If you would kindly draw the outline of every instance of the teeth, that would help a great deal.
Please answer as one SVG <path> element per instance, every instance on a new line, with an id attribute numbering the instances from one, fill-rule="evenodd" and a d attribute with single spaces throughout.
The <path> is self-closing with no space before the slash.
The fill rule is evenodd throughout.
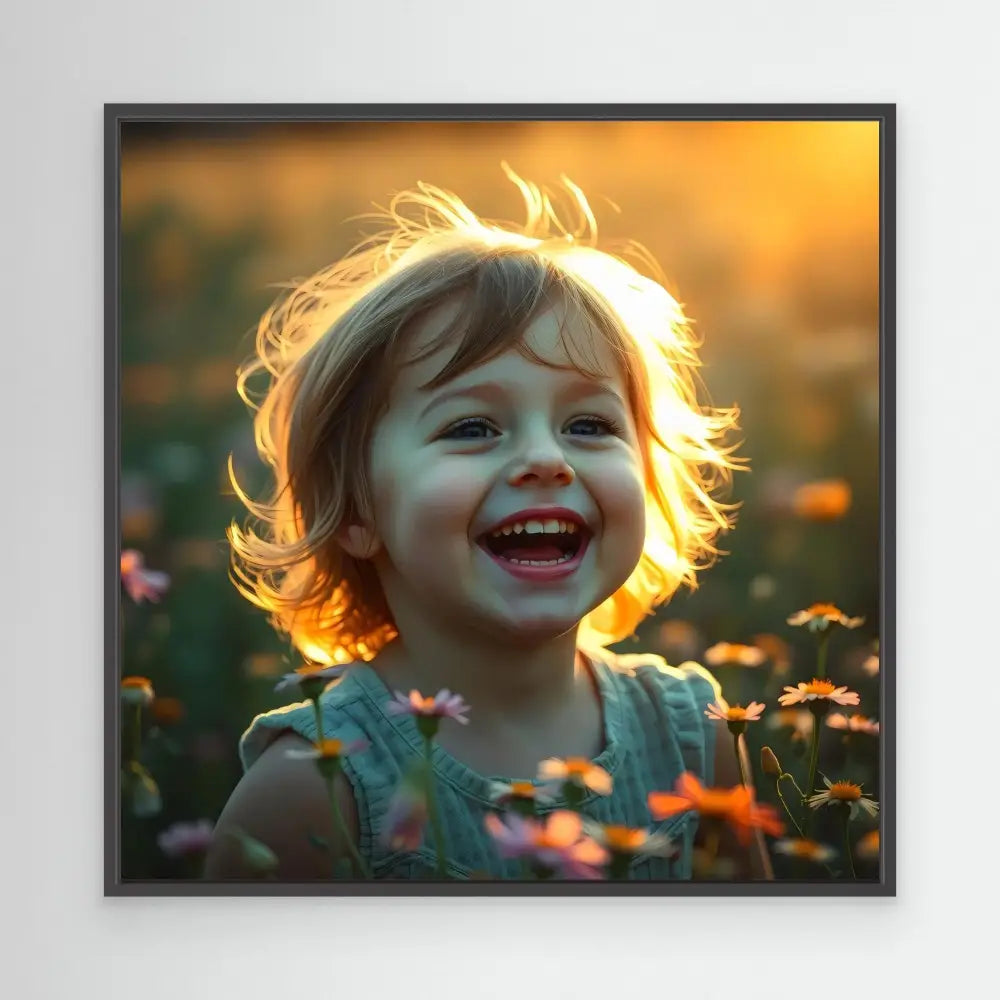
<path id="1" fill-rule="evenodd" d="M 506 525 L 500 529 L 496 529 L 491 532 L 491 537 L 499 537 L 505 535 L 526 533 L 531 534 L 545 533 L 550 534 L 574 534 L 578 532 L 578 525 L 573 522 L 554 519 L 549 519 L 544 521 L 536 520 L 530 520 Z"/>

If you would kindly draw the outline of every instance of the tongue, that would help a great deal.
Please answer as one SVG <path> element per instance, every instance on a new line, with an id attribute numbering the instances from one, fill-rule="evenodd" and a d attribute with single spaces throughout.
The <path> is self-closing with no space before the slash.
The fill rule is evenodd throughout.
<path id="1" fill-rule="evenodd" d="M 508 560 L 515 559 L 525 561 L 547 561 L 560 559 L 564 553 L 558 546 L 549 544 L 535 545 L 528 547 L 515 547 L 505 548 L 500 557 Z"/>

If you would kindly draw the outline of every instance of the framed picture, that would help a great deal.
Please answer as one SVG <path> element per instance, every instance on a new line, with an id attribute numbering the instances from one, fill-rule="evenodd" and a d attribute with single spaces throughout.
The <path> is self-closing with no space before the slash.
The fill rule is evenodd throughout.
<path id="1" fill-rule="evenodd" d="M 894 895 L 894 455 L 895 109 L 893 105 L 313 106 L 106 105 L 106 895 L 317 894 Z"/>

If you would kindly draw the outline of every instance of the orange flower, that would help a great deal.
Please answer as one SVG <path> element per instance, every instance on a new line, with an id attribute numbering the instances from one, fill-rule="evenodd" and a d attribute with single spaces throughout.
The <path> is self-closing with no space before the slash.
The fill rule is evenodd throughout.
<path id="1" fill-rule="evenodd" d="M 834 713 L 827 717 L 826 725 L 834 729 L 865 733 L 871 735 L 879 735 L 879 723 L 861 714 L 853 714 L 848 717 L 841 713 Z"/>
<path id="2" fill-rule="evenodd" d="M 825 790 L 820 791 L 816 794 L 809 796 L 808 803 L 811 808 L 817 809 L 825 805 L 844 805 L 850 808 L 850 817 L 854 818 L 861 808 L 871 816 L 876 816 L 878 809 L 878 803 L 871 799 L 863 796 L 861 786 L 853 783 L 844 781 L 832 782 L 824 777 Z"/>
<path id="3" fill-rule="evenodd" d="M 154 693 L 151 681 L 147 678 L 139 676 L 128 676 L 121 679 L 121 700 L 127 704 L 147 707 L 154 701 Z"/>
<path id="4" fill-rule="evenodd" d="M 846 686 L 838 687 L 833 683 L 824 679 L 813 678 L 811 682 L 806 683 L 800 682 L 796 687 L 784 686 L 785 693 L 778 698 L 780 705 L 788 706 L 800 703 L 831 702 L 841 705 L 858 705 L 860 699 L 858 693 L 849 691 Z"/>
<path id="5" fill-rule="evenodd" d="M 788 728 L 793 730 L 792 742 L 802 741 L 811 734 L 814 718 L 811 712 L 805 709 L 783 708 L 769 713 L 766 724 L 771 729 L 777 729 Z"/>
<path id="6" fill-rule="evenodd" d="M 784 832 L 784 827 L 773 807 L 754 802 L 754 793 L 750 788 L 740 785 L 730 789 L 704 787 L 693 773 L 687 771 L 678 778 L 673 793 L 663 792 L 650 792 L 647 799 L 652 818 L 658 821 L 683 811 L 693 810 L 705 817 L 723 820 L 733 827 L 741 843 L 748 844 L 753 828 L 759 828 L 772 835 L 777 836 Z"/>
<path id="7" fill-rule="evenodd" d="M 791 650 L 789 644 L 780 637 L 771 633 L 754 634 L 751 638 L 753 645 L 763 651 L 772 662 L 773 672 L 780 675 L 787 672 L 791 664 Z"/>
<path id="8" fill-rule="evenodd" d="M 817 521 L 834 521 L 844 516 L 850 508 L 852 497 L 850 485 L 844 479 L 827 479 L 804 484 L 795 489 L 792 499 L 792 508 L 795 515 L 806 520 Z"/>
<path id="9" fill-rule="evenodd" d="M 834 857 L 835 851 L 827 846 L 806 838 L 789 838 L 776 841 L 773 849 L 778 853 L 797 858 L 813 861 L 819 863 L 824 863 Z"/>
<path id="10" fill-rule="evenodd" d="M 345 741 L 334 738 L 327 738 L 315 743 L 309 749 L 290 749 L 285 752 L 288 757 L 300 759 L 331 760 L 338 760 L 343 756 L 365 750 L 370 746 L 369 741 L 362 738 L 351 741 Z"/>
<path id="11" fill-rule="evenodd" d="M 705 651 L 704 658 L 709 665 L 716 666 L 728 664 L 750 667 L 760 666 L 766 659 L 766 653 L 758 647 L 735 643 L 719 642 Z"/>
<path id="12" fill-rule="evenodd" d="M 880 835 L 878 829 L 871 831 L 860 838 L 855 845 L 855 852 L 859 858 L 878 858 L 880 847 Z"/>
<path id="13" fill-rule="evenodd" d="M 620 825 L 602 825 L 584 818 L 584 831 L 598 843 L 614 854 L 622 856 L 648 856 L 671 857 L 677 853 L 677 849 L 669 837 L 661 833 L 653 833 L 643 828 L 632 828 Z"/>
<path id="14" fill-rule="evenodd" d="M 550 758 L 540 762 L 538 776 L 539 780 L 556 780 L 573 784 L 581 788 L 589 789 L 600 795 L 610 795 L 612 790 L 612 778 L 604 769 L 585 758 L 569 758 L 565 760 L 558 758 Z"/>
<path id="15" fill-rule="evenodd" d="M 153 720 L 160 725 L 173 725 L 182 720 L 185 714 L 185 709 L 183 704 L 179 699 L 170 697 L 155 697 L 151 707 L 151 715 Z"/>
<path id="16" fill-rule="evenodd" d="M 866 658 L 862 664 L 862 668 L 867 675 L 874 677 L 879 673 L 880 667 L 880 659 L 878 654 L 871 654 Z"/>
<path id="17" fill-rule="evenodd" d="M 787 619 L 787 623 L 794 626 L 806 625 L 811 632 L 823 632 L 832 625 L 838 625 L 845 628 L 852 629 L 856 628 L 864 622 L 864 617 L 849 617 L 833 604 L 825 603 L 817 603 L 804 610 L 796 612 Z"/>

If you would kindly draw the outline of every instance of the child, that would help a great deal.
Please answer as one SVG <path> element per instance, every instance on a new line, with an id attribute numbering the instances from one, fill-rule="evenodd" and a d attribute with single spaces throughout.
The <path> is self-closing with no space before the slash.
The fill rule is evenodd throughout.
<path id="1" fill-rule="evenodd" d="M 266 314 L 258 332 L 258 358 L 240 373 L 240 393 L 247 402 L 246 379 L 266 369 L 272 379 L 255 418 L 256 442 L 277 476 L 270 503 L 258 504 L 233 486 L 265 531 L 230 529 L 236 585 L 311 662 L 349 665 L 320 698 L 324 736 L 369 745 L 344 757 L 334 790 L 352 842 L 375 878 L 420 878 L 435 874 L 434 844 L 393 841 L 387 826 L 391 798 L 424 751 L 414 718 L 386 710 L 394 691 L 459 692 L 470 707 L 467 727 L 444 720 L 437 735 L 432 765 L 451 877 L 520 877 L 520 862 L 500 857 L 485 818 L 498 810 L 495 782 L 532 781 L 545 758 L 588 759 L 612 777 L 611 794 L 588 791 L 579 809 L 597 823 L 657 829 L 677 845 L 674 857 L 635 857 L 630 879 L 690 878 L 697 816 L 688 811 L 656 825 L 646 804 L 649 791 L 670 791 L 683 771 L 693 772 L 705 785 L 737 783 L 730 735 L 703 712 L 719 693 L 713 677 L 694 663 L 671 669 L 656 655 L 615 656 L 604 648 L 631 635 L 639 621 L 683 583 L 692 587 L 732 509 L 711 496 L 737 466 L 722 439 L 736 424 L 737 411 L 700 407 L 691 370 L 699 363 L 681 310 L 660 284 L 596 247 L 596 223 L 583 193 L 566 179 L 582 221 L 569 233 L 546 195 L 504 168 L 528 204 L 524 229 L 483 222 L 454 196 L 424 184 L 394 199 L 387 214 L 392 227 L 300 285 Z M 234 829 L 250 834 L 277 854 L 279 879 L 330 878 L 331 858 L 316 842 L 337 843 L 327 790 L 313 761 L 296 757 L 318 737 L 315 707 L 306 701 L 255 717 L 239 744 L 245 774 L 221 816 L 205 875 L 223 879 L 247 874 Z M 538 809 L 541 815 L 567 806 L 561 794 Z"/>

